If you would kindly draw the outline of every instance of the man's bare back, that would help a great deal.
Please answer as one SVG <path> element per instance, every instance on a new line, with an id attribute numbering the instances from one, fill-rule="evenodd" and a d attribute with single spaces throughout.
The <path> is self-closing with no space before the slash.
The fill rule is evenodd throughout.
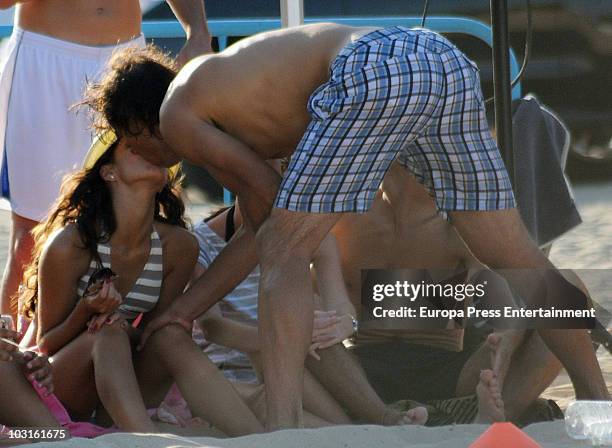
<path id="1" fill-rule="evenodd" d="M 170 88 L 166 99 L 167 103 L 174 100 L 188 106 L 191 112 L 202 120 L 214 125 L 243 143 L 264 159 L 281 158 L 293 153 L 310 120 L 307 108 L 308 99 L 315 89 L 328 79 L 330 64 L 340 50 L 352 39 L 373 29 L 351 27 L 323 23 L 263 33 L 243 40 L 219 54 L 197 58 L 181 71 Z"/>
<path id="2" fill-rule="evenodd" d="M 79 44 L 95 46 L 112 45 L 130 40 L 140 34 L 141 20 L 141 12 L 139 2 L 135 0 L 31 0 L 18 5 L 16 16 L 16 23 L 23 29 Z"/>

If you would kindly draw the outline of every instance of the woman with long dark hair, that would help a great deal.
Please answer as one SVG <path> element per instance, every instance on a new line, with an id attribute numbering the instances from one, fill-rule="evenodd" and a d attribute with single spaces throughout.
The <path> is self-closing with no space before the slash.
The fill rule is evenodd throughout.
<path id="1" fill-rule="evenodd" d="M 164 310 L 185 288 L 197 258 L 198 244 L 186 228 L 177 170 L 154 166 L 138 154 L 143 148 L 164 143 L 157 137 L 158 114 L 146 112 L 163 99 L 152 95 L 148 104 L 138 104 L 139 116 L 129 116 L 129 109 L 119 108 L 131 125 L 130 134 L 117 132 L 109 124 L 91 148 L 83 168 L 65 180 L 60 198 L 45 220 L 35 230 L 34 261 L 26 272 L 22 296 L 23 312 L 35 319 L 38 349 L 54 358 L 55 395 L 73 418 L 89 420 L 96 409 L 99 419 L 107 413 L 121 430 L 153 433 L 156 429 L 146 409 L 158 405 L 173 382 L 177 384 L 194 414 L 210 422 L 230 436 L 262 431 L 263 427 L 212 363 L 202 354 L 186 332 L 175 324 L 159 334 L 140 353 L 133 350 L 139 327 Z M 150 48 L 144 51 L 163 63 L 155 72 L 147 71 L 148 84 L 169 82 L 176 73 L 170 61 L 156 50 Z M 89 95 L 112 90 L 112 79 L 105 78 Z"/>

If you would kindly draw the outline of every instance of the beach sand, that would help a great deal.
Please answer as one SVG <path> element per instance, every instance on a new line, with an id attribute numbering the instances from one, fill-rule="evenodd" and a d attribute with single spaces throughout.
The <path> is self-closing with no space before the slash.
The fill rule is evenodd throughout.
<path id="1" fill-rule="evenodd" d="M 119 448 L 179 448 L 186 447 L 225 448 L 251 448 L 255 447 L 286 448 L 368 448 L 376 447 L 385 448 L 466 448 L 488 429 L 487 425 L 461 425 L 432 428 L 408 426 L 400 427 L 386 427 L 369 426 L 340 426 L 311 430 L 288 430 L 230 439 L 198 438 L 189 438 L 173 435 L 151 435 L 117 434 L 103 436 L 94 440 L 75 439 L 61 443 L 43 443 L 32 445 L 41 448 L 49 447 L 96 448 L 108 447 Z M 531 425 L 525 429 L 526 433 L 544 448 L 571 448 L 591 445 L 586 442 L 575 441 L 567 437 L 561 421 L 549 423 L 542 423 Z"/>
<path id="2" fill-rule="evenodd" d="M 231 439 L 197 438 L 189 439 L 174 435 L 140 435 L 118 434 L 105 436 L 94 440 L 74 439 L 68 442 L 54 443 L 52 447 L 80 447 L 192 447 L 196 446 L 234 448 L 268 446 L 273 448 L 308 447 L 349 447 L 353 448 L 378 446 L 386 448 L 401 447 L 446 447 L 459 448 L 469 446 L 487 427 L 483 425 L 460 425 L 451 427 L 433 428 L 408 427 L 396 428 L 385 428 L 373 426 L 347 426 L 313 430 L 295 430 Z M 555 242 L 551 254 L 551 259 L 558 267 L 570 269 L 612 269 L 612 182 L 580 185 L 575 187 L 576 198 L 584 223 Z M 570 440 L 565 434 L 562 422 L 530 425 L 525 431 L 544 447 L 564 448 L 590 445 Z M 555 399 L 563 409 L 575 397 L 567 374 L 562 373 L 545 393 L 545 397 Z M 8 212 L 0 212 L 0 267 L 4 269 L 8 240 L 9 218 Z M 611 290 L 596 284 L 591 285 L 586 281 L 594 298 L 608 310 L 612 310 Z M 608 387 L 612 391 L 612 357 L 600 348 L 598 355 Z M 195 223 L 210 210 L 210 205 L 193 203 L 189 207 L 189 213 Z M 35 445 L 42 448 L 48 445 L 43 443 Z"/>

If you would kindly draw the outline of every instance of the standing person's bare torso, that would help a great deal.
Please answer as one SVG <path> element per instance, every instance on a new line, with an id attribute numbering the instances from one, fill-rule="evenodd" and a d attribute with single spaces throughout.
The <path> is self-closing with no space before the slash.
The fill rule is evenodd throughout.
<path id="1" fill-rule="evenodd" d="M 84 45 L 96 46 L 111 45 L 127 41 L 139 35 L 141 27 L 141 12 L 138 0 L 31 0 L 18 5 L 15 22 L 22 28 L 33 32 Z"/>
<path id="2" fill-rule="evenodd" d="M 308 98 L 316 88 L 328 80 L 330 63 L 350 40 L 372 29 L 348 27 L 332 24 L 317 24 L 260 34 L 239 42 L 220 54 L 196 59 L 182 70 L 170 89 L 171 94 L 181 98 L 199 118 L 211 123 L 244 143 L 265 159 L 282 158 L 293 153 L 310 120 L 307 108 Z"/>

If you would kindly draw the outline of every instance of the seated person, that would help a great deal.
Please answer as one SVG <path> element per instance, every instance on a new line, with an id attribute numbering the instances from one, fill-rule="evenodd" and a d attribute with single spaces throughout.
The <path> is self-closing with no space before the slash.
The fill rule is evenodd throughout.
<path id="1" fill-rule="evenodd" d="M 474 328 L 467 328 L 465 338 L 463 330 L 405 330 L 359 331 L 352 348 L 377 393 L 387 402 L 410 398 L 425 402 L 475 394 L 481 370 L 492 368 L 503 391 L 505 418 L 515 420 L 531 405 L 556 377 L 561 368 L 559 361 L 548 349 L 536 332 L 504 332 L 488 336 L 475 334 Z M 338 244 L 343 274 L 350 299 L 355 307 L 360 311 L 361 295 L 361 269 L 457 269 L 466 268 L 474 272 L 484 267 L 471 253 L 447 219 L 438 214 L 434 202 L 424 187 L 395 162 L 385 177 L 370 211 L 364 214 L 343 217 L 332 230 Z M 470 421 L 476 411 L 474 406 L 473 413 L 467 416 Z"/>
<path id="2" fill-rule="evenodd" d="M 158 431 L 146 410 L 159 405 L 173 382 L 177 384 L 195 414 L 231 436 L 261 432 L 264 428 L 226 379 L 179 326 L 173 325 L 156 335 L 142 351 L 134 351 L 138 327 L 165 309 L 184 289 L 193 270 L 198 251 L 197 242 L 187 229 L 176 166 L 169 170 L 149 163 L 136 153 L 137 147 L 149 145 L 158 125 L 158 108 L 164 94 L 151 94 L 133 110 L 122 102 L 132 104 L 129 92 L 115 92 L 115 80 L 126 73 L 111 73 L 90 91 L 87 101 L 99 115 L 97 123 L 101 136 L 92 146 L 82 169 L 65 180 L 60 198 L 45 220 L 36 228 L 34 261 L 26 272 L 22 300 L 25 312 L 36 319 L 36 343 L 40 351 L 54 357 L 55 395 L 74 419 L 88 420 L 97 409 L 97 420 L 102 423 L 106 413 L 120 430 L 134 432 L 153 432 Z M 145 85 L 169 81 L 176 75 L 172 62 L 159 52 L 149 48 L 148 55 L 160 62 L 158 69 L 149 72 Z M 107 268 L 116 273 L 90 289 L 88 282 L 100 268 Z M 122 62 L 115 57 L 110 64 Z"/>
<path id="3" fill-rule="evenodd" d="M 28 440 L 16 438 L 10 435 L 10 427 L 33 427 L 60 428 L 59 424 L 43 403 L 37 393 L 45 395 L 53 392 L 53 383 L 50 365 L 47 356 L 29 352 L 20 352 L 16 345 L 0 340 L 0 445 L 7 446 L 7 444 L 28 443 Z M 19 333 L 7 328 L 0 328 L 0 338 L 17 343 L 21 337 Z"/>
<path id="4" fill-rule="evenodd" d="M 351 423 L 343 409 L 347 410 L 352 418 L 362 423 L 383 424 L 424 424 L 427 416 L 424 408 L 416 408 L 404 413 L 386 407 L 369 385 L 358 365 L 351 363 L 344 349 L 318 355 L 314 350 L 333 346 L 352 334 L 355 311 L 349 300 L 342 279 L 335 241 L 331 235 L 321 245 L 313 262 L 313 271 L 320 300 L 320 310 L 315 313 L 313 339 L 313 372 L 306 368 L 304 405 L 306 426 L 312 426 L 314 415 L 336 425 Z M 226 376 L 239 383 L 258 383 L 253 366 L 261 379 L 259 356 L 259 341 L 257 325 L 259 272 L 257 267 L 252 273 L 218 304 L 196 321 L 206 334 L 205 351 L 223 370 Z M 198 278 L 212 262 L 242 224 L 240 207 L 236 204 L 221 211 L 198 224 L 194 230 L 200 246 L 200 253 L 193 277 Z M 361 394 L 349 394 L 336 400 L 333 383 L 326 376 L 335 376 L 349 383 L 353 390 L 359 390 Z M 338 301 L 346 305 L 345 309 L 326 312 L 321 308 L 330 297 L 337 297 Z M 316 339 L 331 326 L 339 330 L 336 338 Z M 259 393 L 254 408 L 263 409 L 263 396 Z M 246 394 L 253 389 L 243 384 L 237 384 L 238 390 Z M 320 383 L 321 378 L 326 384 Z"/>

